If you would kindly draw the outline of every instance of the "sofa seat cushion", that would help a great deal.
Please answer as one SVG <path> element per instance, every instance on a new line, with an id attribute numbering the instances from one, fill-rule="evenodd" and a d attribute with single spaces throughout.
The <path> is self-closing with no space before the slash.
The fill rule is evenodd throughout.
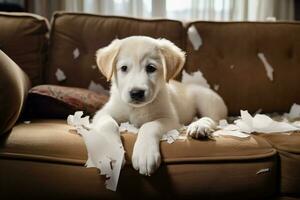
<path id="1" fill-rule="evenodd" d="M 276 151 L 263 138 L 255 136 L 248 140 L 237 140 L 239 139 L 221 137 L 213 141 L 203 141 L 193 140 L 181 141 L 179 140 L 172 144 L 165 142 L 161 142 L 161 149 L 163 161 L 160 168 L 151 178 L 147 178 L 138 174 L 131 166 L 130 161 L 134 143 L 137 136 L 133 134 L 127 133 L 122 135 L 122 139 L 126 152 L 126 156 L 127 164 L 121 173 L 120 182 L 118 191 L 127 195 L 170 195 L 170 193 L 179 197 L 189 197 L 201 195 L 207 197 L 220 197 L 227 193 L 228 198 L 247 197 L 264 197 L 274 195 L 276 188 L 276 176 L 277 172 Z M 66 120 L 37 120 L 27 124 L 21 123 L 13 128 L 12 132 L 2 139 L 0 145 L 0 158 L 5 159 L 22 160 L 70 165 L 79 165 L 83 166 L 87 158 L 87 152 L 82 138 L 77 134 L 70 130 L 72 127 L 66 124 Z M 129 180 L 131 184 L 127 184 Z"/>
<path id="2" fill-rule="evenodd" d="M 281 183 L 280 188 L 282 194 L 296 196 L 300 197 L 300 170 L 299 172 L 300 166 L 300 132 L 297 132 L 290 135 L 280 134 L 260 134 L 260 136 L 264 138 L 275 148 L 276 148 L 279 153 L 280 159 L 280 166 Z"/>

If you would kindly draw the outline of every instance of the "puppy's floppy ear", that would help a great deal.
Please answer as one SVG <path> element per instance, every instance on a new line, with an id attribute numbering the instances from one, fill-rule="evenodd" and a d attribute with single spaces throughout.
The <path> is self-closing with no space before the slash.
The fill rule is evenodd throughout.
<path id="1" fill-rule="evenodd" d="M 168 81 L 173 78 L 180 72 L 184 65 L 185 61 L 185 52 L 184 52 L 174 44 L 168 40 L 164 39 L 158 39 L 159 48 L 161 52 L 162 56 L 164 72 L 164 76 L 166 81 Z"/>
<path id="2" fill-rule="evenodd" d="M 112 77 L 113 73 L 116 63 L 116 58 L 118 54 L 120 46 L 120 40 L 116 39 L 115 39 L 107 46 L 96 51 L 96 62 L 101 72 L 107 79 L 107 81 L 110 81 Z"/>

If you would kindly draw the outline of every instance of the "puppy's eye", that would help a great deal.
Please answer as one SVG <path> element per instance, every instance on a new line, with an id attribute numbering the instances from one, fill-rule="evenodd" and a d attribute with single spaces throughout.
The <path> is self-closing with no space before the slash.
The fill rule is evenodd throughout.
<path id="1" fill-rule="evenodd" d="M 128 71 L 127 70 L 127 65 L 126 67 L 125 65 L 121 67 L 121 71 L 124 72 Z"/>
<path id="2" fill-rule="evenodd" d="M 150 64 L 146 66 L 146 72 L 148 73 L 152 73 L 156 71 L 156 69 L 154 65 L 152 64 Z"/>

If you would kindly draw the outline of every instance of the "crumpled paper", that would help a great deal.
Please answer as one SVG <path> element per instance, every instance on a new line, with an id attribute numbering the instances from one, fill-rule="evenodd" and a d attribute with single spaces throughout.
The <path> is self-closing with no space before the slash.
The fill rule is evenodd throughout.
<path id="1" fill-rule="evenodd" d="M 193 25 L 191 26 L 190 26 L 187 32 L 188 33 L 188 37 L 193 46 L 194 50 L 197 50 L 195 51 L 199 50 L 199 49 L 202 44 L 202 39 L 199 34 L 195 26 Z"/>
<path id="2" fill-rule="evenodd" d="M 77 48 L 76 47 L 73 51 L 73 58 L 76 59 L 79 57 L 80 53 L 79 49 Z"/>
<path id="3" fill-rule="evenodd" d="M 289 122 L 289 120 L 300 119 L 300 105 L 293 104 L 291 108 L 289 113 L 285 113 L 284 115 L 279 117 L 282 121 L 278 121 L 274 120 L 270 117 L 264 114 L 257 114 L 261 112 L 261 109 L 255 113 L 253 118 L 247 111 L 241 110 L 241 114 L 240 118 L 235 120 L 233 124 L 228 124 L 227 120 L 220 120 L 218 127 L 217 125 L 218 130 L 211 134 L 213 137 L 224 136 L 232 136 L 240 138 L 246 138 L 250 137 L 250 134 L 255 132 L 262 133 L 276 133 L 289 134 L 295 131 L 300 131 L 300 121 Z"/>
<path id="4" fill-rule="evenodd" d="M 110 130 L 111 126 L 106 126 L 107 122 L 111 123 L 110 119 L 103 120 L 103 124 L 100 125 L 101 130 L 104 130 L 103 134 L 98 132 L 94 129 L 87 129 L 90 128 L 89 116 L 82 118 L 83 112 L 79 111 L 73 115 L 69 115 L 67 119 L 67 123 L 72 126 L 76 128 L 77 133 L 81 135 L 84 141 L 87 148 L 88 154 L 88 159 L 86 163 L 86 167 L 97 167 L 100 171 L 101 175 L 105 175 L 107 179 L 105 182 L 106 188 L 113 191 L 116 191 L 119 177 L 121 169 L 125 159 L 124 154 L 125 152 L 119 135 L 114 136 L 116 130 Z M 116 123 L 116 129 L 118 126 Z"/>
<path id="5" fill-rule="evenodd" d="M 257 55 L 262 62 L 265 68 L 267 76 L 272 82 L 273 80 L 273 73 L 274 69 L 273 68 L 267 60 L 264 54 L 262 53 L 258 53 Z"/>
<path id="6" fill-rule="evenodd" d="M 201 71 L 198 70 L 198 71 L 191 73 L 193 74 L 188 74 L 184 69 L 182 72 L 182 78 L 181 82 L 185 84 L 195 84 L 200 85 L 207 88 L 210 88 L 210 86 L 207 81 L 204 77 Z"/>
<path id="7" fill-rule="evenodd" d="M 65 80 L 66 80 L 66 76 L 63 71 L 59 68 L 58 68 L 56 72 L 55 73 L 55 74 L 57 81 L 61 82 Z"/>
<path id="8" fill-rule="evenodd" d="M 281 122 L 275 121 L 266 115 L 262 114 L 257 114 L 253 117 L 246 111 L 241 110 L 241 119 L 239 119 L 234 122 L 239 128 L 242 132 L 249 133 L 255 132 L 264 133 L 282 133 L 296 131 L 300 130 L 300 129 L 287 122 Z"/>
<path id="9" fill-rule="evenodd" d="M 119 127 L 119 131 L 122 132 L 128 132 L 132 133 L 137 134 L 139 129 L 137 128 L 133 125 L 128 122 L 124 122 L 126 123 L 121 123 Z"/>
<path id="10" fill-rule="evenodd" d="M 162 136 L 161 141 L 167 141 L 168 144 L 172 144 L 173 143 L 177 140 L 186 140 L 187 138 L 187 136 L 185 135 L 180 134 L 180 132 L 178 130 L 174 129 L 172 130 L 171 130 L 166 133 Z"/>
<path id="11" fill-rule="evenodd" d="M 96 83 L 92 80 L 89 85 L 88 88 L 90 90 L 100 94 L 107 94 L 108 96 L 109 92 L 109 91 L 104 88 L 101 84 Z"/>
<path id="12" fill-rule="evenodd" d="M 186 139 L 186 137 L 185 135 L 181 135 L 179 131 L 175 129 L 173 129 L 162 135 L 161 141 L 167 141 L 168 144 L 172 144 L 173 143 L 177 140 L 182 140 Z M 125 122 L 120 124 L 119 129 L 120 132 L 129 132 L 135 134 L 137 134 L 139 130 L 138 128 L 128 122 Z"/>

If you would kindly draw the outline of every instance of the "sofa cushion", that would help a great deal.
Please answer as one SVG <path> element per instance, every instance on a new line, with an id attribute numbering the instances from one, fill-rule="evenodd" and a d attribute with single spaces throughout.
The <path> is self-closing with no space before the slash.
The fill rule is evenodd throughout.
<path id="1" fill-rule="evenodd" d="M 120 185 L 118 191 L 131 195 L 137 194 L 144 195 L 149 193 L 149 195 L 172 193 L 182 197 L 188 194 L 192 197 L 194 195 L 201 195 L 207 197 L 215 197 L 228 194 L 228 198 L 249 197 L 256 195 L 256 197 L 264 197 L 274 195 L 276 187 L 276 178 L 277 171 L 276 152 L 264 139 L 254 136 L 247 140 L 242 140 L 231 138 L 221 137 L 216 139 L 216 141 L 197 141 L 199 140 L 177 141 L 171 145 L 166 142 L 161 142 L 161 148 L 163 163 L 157 174 L 148 179 L 134 171 L 130 164 L 131 157 L 136 135 L 127 133 L 122 135 L 122 139 L 126 152 L 127 165 L 121 173 Z M 20 124 L 15 127 L 7 138 L 3 139 L 0 145 L 0 158 L 5 159 L 15 159 L 30 160 L 40 162 L 57 163 L 73 165 L 83 165 L 87 158 L 87 154 L 85 146 L 80 136 L 69 130 L 73 128 L 68 126 L 64 120 L 38 120 L 33 121 L 29 124 Z M 129 180 L 131 184 L 127 184 Z"/>
<path id="2" fill-rule="evenodd" d="M 278 150 L 280 158 L 280 172 L 281 182 L 280 189 L 282 194 L 294 196 L 300 196 L 300 173 L 299 168 L 300 170 L 300 132 L 297 132 L 290 135 L 276 134 L 260 134 L 260 136 L 266 139 L 272 146 Z"/>
<path id="3" fill-rule="evenodd" d="M 0 22 L 1 26 L 0 37 L 0 49 L 3 51 L 13 60 L 26 72 L 30 79 L 33 85 L 41 84 L 43 81 L 43 72 L 45 57 L 47 43 L 48 23 L 46 19 L 40 16 L 32 14 L 26 13 L 12 13 L 0 12 Z"/>
<path id="4" fill-rule="evenodd" d="M 61 118 L 66 119 L 68 115 L 72 114 L 79 110 L 84 112 L 84 114 L 93 115 L 106 103 L 109 97 L 107 93 L 98 93 L 85 89 L 72 87 L 68 87 L 53 85 L 40 85 L 34 87 L 30 89 L 26 103 L 25 111 L 23 113 L 24 119 L 39 118 Z"/>
<path id="5" fill-rule="evenodd" d="M 241 109 L 246 109 L 252 113 L 261 108 L 265 113 L 280 112 L 287 112 L 293 103 L 300 103 L 300 87 L 295 83 L 299 82 L 300 66 L 300 57 L 298 56 L 300 52 L 300 23 L 295 22 L 278 22 L 274 23 L 270 22 L 193 22 L 187 26 L 187 29 L 192 26 L 196 28 L 202 40 L 202 45 L 198 50 L 194 50 L 193 45 L 187 37 L 187 70 L 190 72 L 200 69 L 212 87 L 216 86 L 218 92 L 224 99 L 229 109 L 230 115 L 238 115 Z M 258 57 L 258 53 L 263 53 L 267 61 L 273 68 L 273 81 L 269 80 L 262 60 Z"/>
<path id="6" fill-rule="evenodd" d="M 86 88 L 90 85 L 91 81 L 107 87 L 108 85 L 106 79 L 100 72 L 96 66 L 95 57 L 96 50 L 107 45 L 116 38 L 123 38 L 134 35 L 144 35 L 156 38 L 166 38 L 172 41 L 181 48 L 184 48 L 184 33 L 181 22 L 172 20 L 146 20 L 123 17 L 103 16 L 89 14 L 67 13 L 55 13 L 51 29 L 50 42 L 49 63 L 47 77 L 47 83 Z M 56 73 L 59 68 L 62 71 L 66 79 L 63 81 L 58 81 Z"/>

